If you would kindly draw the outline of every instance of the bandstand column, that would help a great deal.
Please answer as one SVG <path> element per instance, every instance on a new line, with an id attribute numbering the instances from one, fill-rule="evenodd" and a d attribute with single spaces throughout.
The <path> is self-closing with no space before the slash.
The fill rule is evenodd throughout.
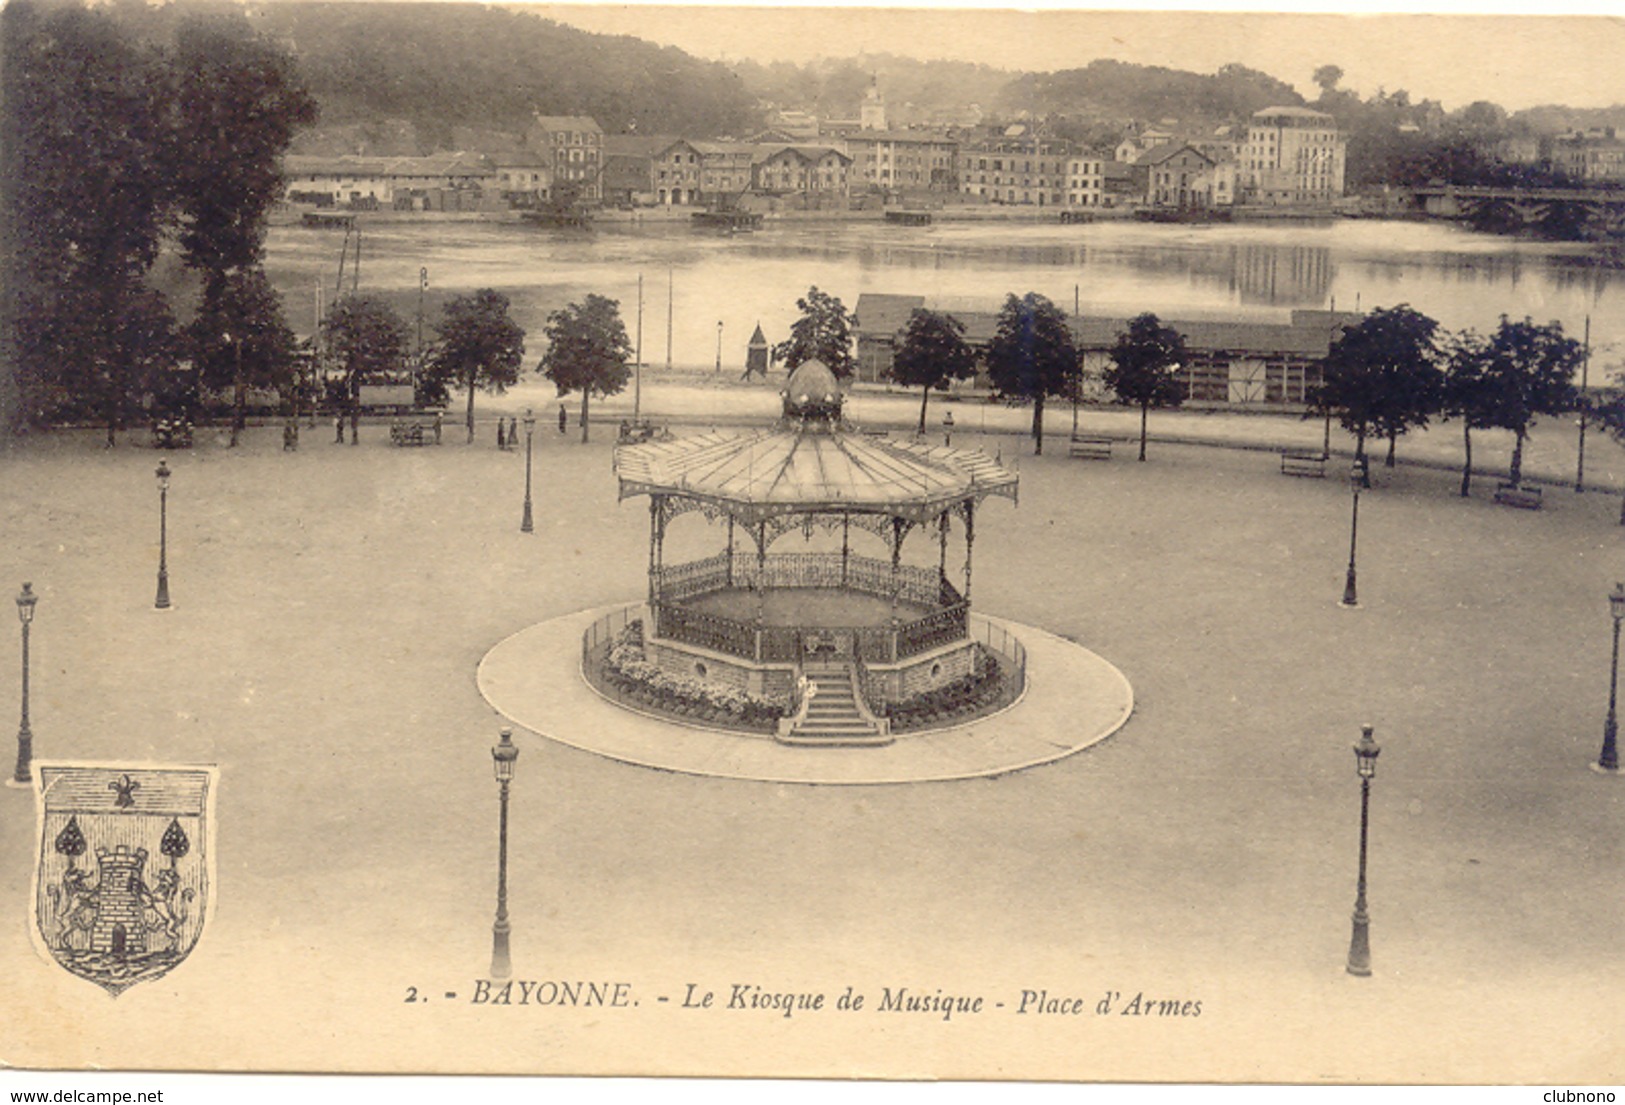
<path id="1" fill-rule="evenodd" d="M 850 514 L 843 514 L 843 541 L 841 555 L 841 584 L 844 589 L 848 585 L 849 536 Z"/>
<path id="2" fill-rule="evenodd" d="M 964 578 L 965 582 L 963 598 L 967 606 L 971 599 L 971 594 L 974 530 L 974 501 L 966 501 L 965 506 L 965 540 L 966 554 L 964 568 Z"/>
<path id="3" fill-rule="evenodd" d="M 733 581 L 734 536 L 735 524 L 733 516 L 729 514 L 728 519 L 726 559 L 726 573 L 725 577 L 727 587 L 732 588 Z"/>
<path id="4" fill-rule="evenodd" d="M 650 495 L 650 524 L 648 582 L 648 597 L 651 608 L 658 598 L 658 575 L 657 546 L 659 538 L 661 507 L 661 497 L 657 495 Z"/>
<path id="5" fill-rule="evenodd" d="M 940 515 L 939 522 L 939 583 L 946 583 L 946 552 L 949 527 L 949 516 L 946 510 Z"/>
<path id="6" fill-rule="evenodd" d="M 898 654 L 899 606 L 901 585 L 900 580 L 900 558 L 901 544 L 904 534 L 904 522 L 902 518 L 892 517 L 893 532 L 891 566 L 890 660 L 897 663 Z"/>
<path id="7" fill-rule="evenodd" d="M 755 536 L 758 551 L 756 580 L 757 598 L 754 638 L 754 658 L 759 664 L 762 660 L 762 642 L 763 634 L 766 584 L 765 575 L 766 533 L 766 523 L 765 519 L 758 523 Z"/>

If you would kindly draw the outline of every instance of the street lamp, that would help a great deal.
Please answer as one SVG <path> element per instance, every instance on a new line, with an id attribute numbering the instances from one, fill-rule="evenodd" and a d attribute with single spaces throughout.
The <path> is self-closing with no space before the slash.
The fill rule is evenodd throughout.
<path id="1" fill-rule="evenodd" d="M 945 447 L 951 446 L 951 436 L 955 423 L 952 411 L 948 411 L 943 414 L 944 441 Z"/>
<path id="2" fill-rule="evenodd" d="M 717 347 L 715 372 L 720 374 L 721 366 L 721 353 L 724 324 L 722 320 L 718 320 L 717 325 Z"/>
<path id="3" fill-rule="evenodd" d="M 500 732 L 500 741 L 492 750 L 495 776 L 499 784 L 500 804 L 499 851 L 499 870 L 496 914 L 493 929 L 493 950 L 490 974 L 493 979 L 507 978 L 511 972 L 509 939 L 510 929 L 507 911 L 507 848 L 509 789 L 519 751 L 512 741 L 512 729 L 505 727 Z"/>
<path id="4" fill-rule="evenodd" d="M 1374 776 L 1376 760 L 1381 750 L 1373 738 L 1373 726 L 1363 724 L 1361 739 L 1352 746 L 1357 759 L 1357 771 L 1361 781 L 1361 818 L 1359 862 L 1356 901 L 1352 918 L 1352 935 L 1346 970 L 1353 975 L 1364 977 L 1371 975 L 1371 963 L 1369 941 L 1369 918 L 1366 899 L 1366 874 L 1369 800 L 1371 780 Z"/>
<path id="5" fill-rule="evenodd" d="M 1352 496 L 1351 536 L 1349 561 L 1347 571 L 1344 595 L 1339 605 L 1345 608 L 1353 609 L 1358 607 L 1356 584 L 1356 554 L 1358 507 L 1360 492 L 1365 479 L 1365 466 L 1358 457 L 1351 466 L 1349 477 Z"/>
<path id="6" fill-rule="evenodd" d="M 171 473 L 165 462 L 161 461 L 156 471 L 156 476 L 160 493 L 160 562 L 158 572 L 155 608 L 161 610 L 170 608 L 167 565 L 167 493 Z"/>
<path id="7" fill-rule="evenodd" d="M 1598 761 L 1591 766 L 1600 773 L 1616 774 L 1620 772 L 1617 748 L 1617 734 L 1616 711 L 1620 634 L 1621 624 L 1625 617 L 1625 584 L 1616 583 L 1614 591 L 1608 596 L 1613 623 L 1613 644 L 1608 713 L 1605 723 L 1603 744 Z"/>
<path id="8" fill-rule="evenodd" d="M 535 419 L 531 408 L 527 408 L 523 421 L 526 429 L 526 479 L 521 532 L 528 533 L 533 532 L 532 496 L 532 441 Z"/>
<path id="9" fill-rule="evenodd" d="M 28 786 L 31 782 L 32 738 L 29 719 L 29 629 L 38 599 L 31 589 L 31 583 L 24 582 L 16 600 L 21 629 L 21 717 L 17 740 L 18 750 L 15 770 L 12 782 L 18 786 Z"/>

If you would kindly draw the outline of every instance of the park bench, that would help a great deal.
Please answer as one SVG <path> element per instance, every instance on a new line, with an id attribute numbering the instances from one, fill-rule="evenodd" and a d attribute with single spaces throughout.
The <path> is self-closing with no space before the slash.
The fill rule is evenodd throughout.
<path id="1" fill-rule="evenodd" d="M 648 419 L 630 422 L 624 421 L 619 425 L 618 444 L 635 444 L 658 440 L 667 440 L 671 435 Z"/>
<path id="2" fill-rule="evenodd" d="M 1073 434 L 1069 441 L 1069 457 L 1077 459 L 1111 460 L 1112 439 L 1108 437 Z"/>
<path id="3" fill-rule="evenodd" d="M 1526 487 L 1510 484 L 1499 484 L 1494 496 L 1494 501 L 1498 504 L 1533 510 L 1542 508 L 1542 493 L 1540 487 Z"/>
<path id="4" fill-rule="evenodd" d="M 1299 477 L 1324 478 L 1327 454 L 1319 452 L 1284 451 L 1280 454 L 1281 474 Z"/>
<path id="5" fill-rule="evenodd" d="M 159 420 L 154 425 L 152 431 L 153 448 L 178 449 L 191 448 L 193 444 L 193 428 L 191 423 L 183 420 Z"/>
<path id="6" fill-rule="evenodd" d="M 418 423 L 396 423 L 391 426 L 390 436 L 392 444 L 396 446 L 422 446 L 434 443 L 433 427 Z"/>

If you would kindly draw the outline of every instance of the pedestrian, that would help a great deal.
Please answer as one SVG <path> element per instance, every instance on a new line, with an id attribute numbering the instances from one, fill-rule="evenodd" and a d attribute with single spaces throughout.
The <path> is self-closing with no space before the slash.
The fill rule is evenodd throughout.
<path id="1" fill-rule="evenodd" d="M 559 434 L 565 434 L 567 427 L 567 412 L 565 406 L 561 403 L 559 407 L 557 421 Z"/>
<path id="2" fill-rule="evenodd" d="M 343 444 L 344 440 L 344 421 L 343 414 L 340 413 L 335 416 L 335 429 L 336 435 L 334 443 L 339 444 Z"/>
<path id="3" fill-rule="evenodd" d="M 509 436 L 510 448 L 517 449 L 517 441 L 518 431 L 517 416 L 509 419 Z"/>
<path id="4" fill-rule="evenodd" d="M 499 451 L 505 451 L 507 447 L 506 442 L 504 424 L 504 420 L 499 417 L 497 424 L 496 437 L 496 444 Z"/>
<path id="5" fill-rule="evenodd" d="M 441 444 L 443 428 L 443 413 L 437 409 L 434 414 L 433 431 L 435 445 Z"/>
<path id="6" fill-rule="evenodd" d="M 283 448 L 285 452 L 297 451 L 298 445 L 298 432 L 297 419 L 291 418 L 285 422 L 283 436 Z"/>
<path id="7" fill-rule="evenodd" d="M 350 445 L 358 445 L 359 410 L 352 409 L 350 413 Z"/>

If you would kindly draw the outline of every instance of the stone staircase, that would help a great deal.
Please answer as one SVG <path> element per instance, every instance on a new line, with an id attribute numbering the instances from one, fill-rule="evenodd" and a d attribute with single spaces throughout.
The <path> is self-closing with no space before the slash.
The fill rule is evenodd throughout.
<path id="1" fill-rule="evenodd" d="M 806 664 L 803 669 L 806 676 L 817 688 L 808 705 L 804 716 L 798 717 L 778 739 L 783 743 L 802 746 L 831 747 L 881 746 L 892 743 L 893 738 L 886 723 L 870 714 L 858 693 L 856 673 L 851 663 L 836 661 Z"/>

